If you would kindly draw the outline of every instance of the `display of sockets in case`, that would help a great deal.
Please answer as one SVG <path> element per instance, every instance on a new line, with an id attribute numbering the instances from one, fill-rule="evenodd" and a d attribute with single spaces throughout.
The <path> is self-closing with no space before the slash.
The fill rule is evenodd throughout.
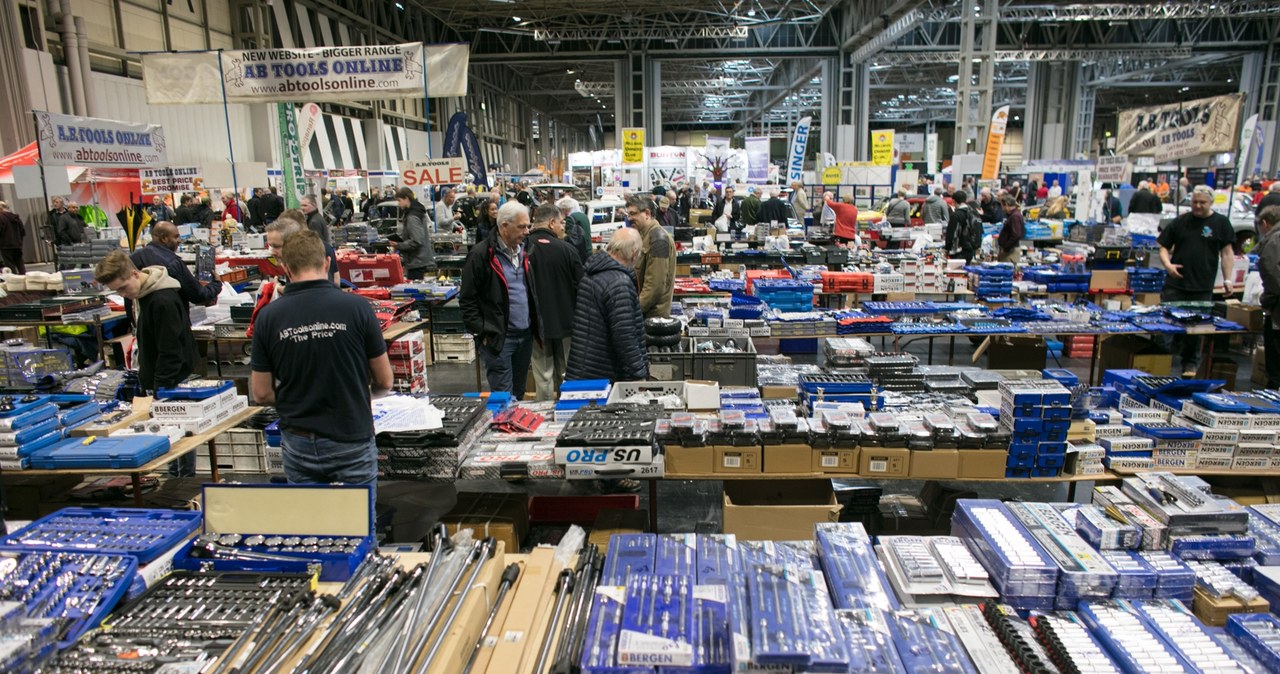
<path id="1" fill-rule="evenodd" d="M 1052 606 L 1057 587 L 1059 568 L 1057 564 L 1002 502 L 994 500 L 959 499 L 953 516 L 951 534 L 962 539 L 989 573 L 993 584 L 1007 602 L 1019 608 L 1048 610 Z"/>

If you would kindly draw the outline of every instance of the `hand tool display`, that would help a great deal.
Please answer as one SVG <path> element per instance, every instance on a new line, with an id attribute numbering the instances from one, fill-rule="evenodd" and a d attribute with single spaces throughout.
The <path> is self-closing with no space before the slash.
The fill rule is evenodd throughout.
<path id="1" fill-rule="evenodd" d="M 456 479 L 463 457 L 469 452 L 474 441 L 488 426 L 482 421 L 488 417 L 484 399 L 459 396 L 434 396 L 430 398 L 432 405 L 444 413 L 441 428 L 424 431 L 385 432 L 377 434 L 379 476 L 384 479 L 450 481 Z"/>
<path id="2" fill-rule="evenodd" d="M 1227 674 L 1246 674 L 1250 671 L 1242 666 L 1218 644 L 1206 630 L 1205 626 L 1197 621 L 1180 602 L 1146 601 L 1136 601 L 1131 604 L 1143 621 L 1177 651 L 1187 663 L 1197 671 Z"/>
<path id="3" fill-rule="evenodd" d="M 37 520 L 0 540 L 0 547 L 18 546 L 28 550 L 56 550 L 105 553 L 127 554 L 138 559 L 139 564 L 146 564 L 187 538 L 199 528 L 202 517 L 199 511 L 185 511 L 120 508 L 73 508 L 63 509 Z"/>
<path id="4" fill-rule="evenodd" d="M 1006 603 L 1020 609 L 1050 610 L 1056 593 L 1059 568 L 1005 504 L 995 500 L 965 499 L 959 501 L 952 519 L 952 535 L 961 538 L 991 575 L 992 582 Z"/>
<path id="5" fill-rule="evenodd" d="M 1119 578 L 1115 569 L 1075 532 L 1074 528 L 1060 516 L 1052 505 L 1044 503 L 1008 503 L 1007 508 L 1058 565 L 1059 571 L 1055 602 L 1056 608 L 1070 610 L 1082 599 L 1105 599 L 1111 597 Z"/>
<path id="6" fill-rule="evenodd" d="M 988 622 L 980 605 L 967 604 L 956 606 L 946 606 L 942 609 L 958 641 L 962 643 L 970 660 L 979 672 L 994 674 L 1014 674 L 1028 670 L 1020 668 L 1013 660 L 993 626 Z"/>
<path id="7" fill-rule="evenodd" d="M 905 670 L 909 672 L 936 672 L 950 674 L 979 674 L 965 654 L 964 647 L 951 630 L 945 614 L 935 608 L 919 608 L 921 609 L 892 611 L 888 614 L 887 621 L 889 632 L 894 642 Z"/>
<path id="8" fill-rule="evenodd" d="M 878 566 L 870 537 L 860 523 L 822 523 L 816 526 L 816 536 L 821 566 L 832 592 L 833 601 L 837 608 L 844 609 L 874 608 L 880 611 L 898 607 L 897 599 L 889 589 L 889 583 Z"/>
<path id="9" fill-rule="evenodd" d="M 1037 640 L 1059 671 L 1078 674 L 1120 674 L 1118 669 L 1104 651 L 1101 645 L 1074 613 L 1057 612 L 1052 614 L 1031 616 L 1028 621 L 1035 633 Z"/>
<path id="10" fill-rule="evenodd" d="M 137 569 L 137 560 L 128 556 L 55 552 L 0 552 L 0 602 L 14 602 L 21 605 L 26 618 L 52 619 L 56 626 L 56 640 L 63 648 L 78 639 L 83 633 L 96 626 L 124 595 L 132 582 Z"/>
<path id="11" fill-rule="evenodd" d="M 571 674 L 585 645 L 586 623 L 592 600 L 598 587 L 602 569 L 602 559 L 597 546 L 593 544 L 587 544 L 579 555 L 574 574 L 573 592 L 565 618 L 560 624 L 553 623 L 546 637 L 548 644 L 558 633 L 558 640 L 551 663 L 551 674 Z"/>
<path id="12" fill-rule="evenodd" d="M 625 599 L 617 650 L 617 665 L 660 666 L 664 665 L 689 667 L 694 665 L 694 654 L 692 629 L 693 615 L 693 578 L 688 576 L 661 576 L 649 574 L 633 574 L 627 579 Z"/>
<path id="13" fill-rule="evenodd" d="M 519 564 L 512 563 L 505 568 L 488 614 L 467 662 L 460 674 L 469 674 L 472 669 L 481 649 L 486 646 L 489 639 L 489 633 L 498 613 L 502 607 L 506 594 L 519 578 L 521 568 Z M 590 596 L 585 600 L 590 604 Z M 585 630 L 582 635 L 585 637 Z"/>

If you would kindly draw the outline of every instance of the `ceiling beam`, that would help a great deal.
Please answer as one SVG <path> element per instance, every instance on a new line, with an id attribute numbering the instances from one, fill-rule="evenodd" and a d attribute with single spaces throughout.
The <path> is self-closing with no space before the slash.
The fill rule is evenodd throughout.
<path id="1" fill-rule="evenodd" d="M 649 51 L 650 58 L 657 60 L 695 60 L 706 61 L 708 56 L 717 60 L 729 60 L 767 57 L 771 59 L 808 59 L 835 56 L 839 49 L 832 47 L 809 47 L 773 48 L 763 51 L 758 48 L 744 47 L 693 49 L 682 49 Z M 472 53 L 470 63 L 482 63 L 491 62 L 506 63 L 516 60 L 542 63 L 614 60 L 629 56 L 631 52 L 620 45 L 617 49 L 596 51 L 495 53 Z"/>

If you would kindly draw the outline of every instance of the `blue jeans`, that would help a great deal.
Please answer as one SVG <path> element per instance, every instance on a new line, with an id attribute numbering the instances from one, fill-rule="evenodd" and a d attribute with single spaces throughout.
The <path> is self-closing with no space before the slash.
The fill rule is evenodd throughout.
<path id="1" fill-rule="evenodd" d="M 531 360 L 533 345 L 533 337 L 530 330 L 508 332 L 506 336 L 501 350 L 495 352 L 477 341 L 478 349 L 482 354 L 486 368 L 486 376 L 491 392 L 510 392 L 516 402 L 523 399 Z"/>
<path id="2" fill-rule="evenodd" d="M 287 481 L 293 483 L 324 484 L 329 483 L 366 484 L 377 485 L 377 452 L 374 438 L 352 442 L 336 441 L 321 437 L 310 437 L 281 430 L 283 468 Z"/>

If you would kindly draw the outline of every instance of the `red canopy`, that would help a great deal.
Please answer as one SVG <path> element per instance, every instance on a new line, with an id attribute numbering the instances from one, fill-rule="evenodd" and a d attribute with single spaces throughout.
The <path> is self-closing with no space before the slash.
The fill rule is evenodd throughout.
<path id="1" fill-rule="evenodd" d="M 39 158 L 39 154 L 36 141 L 0 159 L 0 171 L 6 171 L 10 169 L 14 166 L 23 165 L 32 165 L 36 164 Z"/>

